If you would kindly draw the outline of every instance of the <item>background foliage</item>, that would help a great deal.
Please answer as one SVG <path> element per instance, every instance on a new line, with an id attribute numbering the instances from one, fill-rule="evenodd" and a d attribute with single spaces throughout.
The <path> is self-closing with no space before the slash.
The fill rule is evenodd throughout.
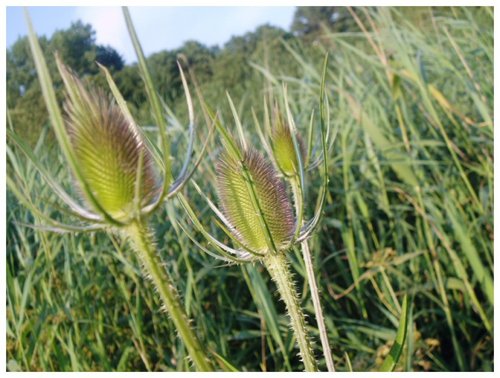
<path id="1" fill-rule="evenodd" d="M 493 8 L 378 8 L 298 7 L 290 31 L 264 25 L 247 34 L 231 38 L 224 46 L 207 46 L 191 40 L 177 50 L 159 52 L 147 57 L 153 80 L 168 109 L 173 145 L 174 169 L 179 169 L 185 142 L 186 107 L 176 60 L 189 66 L 207 103 L 219 110 L 227 128 L 234 131 L 225 92 L 230 92 L 248 135 L 258 146 L 253 117 L 263 122 L 263 99 L 279 95 L 282 82 L 288 86 L 290 105 L 300 131 L 305 133 L 312 114 L 316 123 L 322 60 L 326 51 L 330 57 L 327 82 L 332 128 L 338 127 L 338 134 L 330 149 L 330 192 L 321 230 L 313 238 L 312 247 L 330 340 L 338 370 L 378 370 L 395 336 L 404 293 L 410 294 L 409 333 L 398 369 L 412 371 L 493 370 Z M 190 370 L 189 362 L 170 322 L 159 309 L 159 302 L 149 282 L 143 280 L 134 254 L 114 237 L 102 233 L 79 235 L 47 233 L 24 225 L 41 223 L 7 190 L 7 357 L 9 370 Z M 221 355 L 241 370 L 301 370 L 282 304 L 277 303 L 273 284 L 258 266 L 225 266 L 199 251 L 177 227 L 186 218 L 175 201 L 152 219 L 162 256 L 208 349 Z M 48 38 L 40 38 L 61 102 L 63 86 L 55 68 L 54 51 L 86 81 L 107 87 L 94 61 L 107 65 L 139 123 L 155 138 L 153 120 L 136 64 L 126 65 L 113 47 L 96 45 L 92 27 L 78 22 Z M 71 177 L 55 145 L 26 38 L 19 39 L 7 52 L 7 125 L 30 144 L 43 164 L 71 191 Z M 7 144 L 8 179 L 46 213 L 65 221 L 66 216 L 34 169 L 14 146 Z M 213 177 L 221 142 L 215 139 L 194 178 L 215 201 Z M 290 256 L 313 334 L 315 330 L 311 300 L 304 285 L 305 270 L 295 252 Z M 198 209 L 201 222 L 216 229 L 192 185 L 186 192 Z M 320 178 L 312 171 L 307 187 L 312 212 Z M 208 126 L 198 110 L 198 141 L 206 138 Z"/>

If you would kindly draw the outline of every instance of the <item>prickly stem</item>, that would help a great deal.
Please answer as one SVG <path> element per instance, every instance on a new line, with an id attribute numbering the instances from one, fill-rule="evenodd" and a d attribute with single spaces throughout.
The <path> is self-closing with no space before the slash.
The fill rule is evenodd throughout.
<path id="1" fill-rule="evenodd" d="M 268 253 L 262 260 L 265 265 L 277 287 L 282 300 L 284 301 L 290 318 L 290 322 L 296 338 L 302 360 L 306 371 L 310 372 L 314 372 L 318 371 L 316 359 L 315 360 L 311 343 L 305 327 L 305 318 L 299 304 L 299 300 L 286 259 L 285 254 L 280 252 L 278 253 Z"/>
<path id="2" fill-rule="evenodd" d="M 198 371 L 214 371 L 212 366 L 204 351 L 200 342 L 190 325 L 189 320 L 180 302 L 179 296 L 169 276 L 163 266 L 160 259 L 155 250 L 153 238 L 147 228 L 141 220 L 135 220 L 124 230 L 133 246 L 141 259 L 147 274 L 149 275 L 160 296 L 165 307 L 174 323 L 179 335 L 187 349 L 190 356 Z"/>

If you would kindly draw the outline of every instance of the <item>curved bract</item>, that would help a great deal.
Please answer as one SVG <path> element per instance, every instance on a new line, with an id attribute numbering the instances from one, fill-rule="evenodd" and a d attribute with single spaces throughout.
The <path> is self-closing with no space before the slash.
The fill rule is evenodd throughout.
<path id="1" fill-rule="evenodd" d="M 84 180 L 103 209 L 116 219 L 124 221 L 133 213 L 136 195 L 141 208 L 153 200 L 158 191 L 158 187 L 151 154 L 146 147 L 142 136 L 135 125 L 125 118 L 119 107 L 100 91 L 91 92 L 87 91 L 76 77 L 70 76 L 75 90 L 69 98 L 65 107 L 67 114 L 66 121 L 71 143 Z"/>
<path id="2" fill-rule="evenodd" d="M 251 179 L 260 208 L 276 248 L 281 249 L 289 244 L 295 228 L 295 220 L 291 203 L 283 183 L 277 176 L 274 167 L 257 151 L 251 149 L 245 152 L 241 162 L 225 153 L 222 157 L 217 167 L 217 187 L 224 214 L 233 228 L 235 234 L 241 242 L 251 249 L 258 252 L 264 252 L 268 250 L 268 244 L 266 240 L 266 232 L 261 225 L 260 214 L 253 203 L 247 180 L 247 176 Z M 248 176 L 243 174 L 243 170 L 247 170 Z"/>

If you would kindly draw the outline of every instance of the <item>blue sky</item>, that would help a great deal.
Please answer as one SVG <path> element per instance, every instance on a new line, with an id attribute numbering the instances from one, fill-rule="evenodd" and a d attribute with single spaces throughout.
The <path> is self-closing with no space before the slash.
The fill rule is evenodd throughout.
<path id="1" fill-rule="evenodd" d="M 179 47 L 187 40 L 196 40 L 208 46 L 225 44 L 233 35 L 240 35 L 253 30 L 260 25 L 266 23 L 288 29 L 291 24 L 295 7 L 229 7 L 213 6 L 210 7 L 131 7 L 130 11 L 139 37 L 146 55 L 165 49 L 173 49 Z M 51 36 L 54 31 L 68 28 L 71 23 L 79 19 L 86 23 L 90 23 L 96 31 L 96 40 L 98 44 L 111 45 L 122 55 L 127 63 L 135 61 L 135 55 L 127 33 L 121 9 L 117 7 L 30 7 L 29 10 L 35 29 L 39 35 Z M 27 30 L 24 19 L 22 7 L 7 7 L 7 48 L 13 44 L 19 36 L 26 35 Z"/>

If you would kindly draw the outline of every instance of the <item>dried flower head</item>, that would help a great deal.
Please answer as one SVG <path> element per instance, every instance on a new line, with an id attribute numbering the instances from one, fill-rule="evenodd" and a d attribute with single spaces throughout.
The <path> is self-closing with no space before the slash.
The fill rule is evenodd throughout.
<path id="1" fill-rule="evenodd" d="M 279 168 L 285 176 L 296 176 L 299 170 L 299 164 L 290 129 L 284 120 L 281 114 L 276 109 L 274 120 L 271 140 L 274 157 Z M 304 165 L 306 155 L 305 148 L 302 138 L 297 133 L 296 137 L 299 147 L 301 158 Z"/>
<path id="2" fill-rule="evenodd" d="M 269 249 L 266 239 L 266 231 L 262 226 L 260 215 L 262 213 L 270 234 L 277 249 L 283 249 L 289 244 L 295 229 L 295 220 L 291 204 L 282 181 L 277 177 L 275 169 L 261 154 L 254 150 L 249 150 L 244 153 L 242 162 L 224 153 L 217 167 L 217 188 L 222 207 L 223 213 L 233 228 L 233 231 L 240 242 L 253 251 L 264 252 Z M 253 186 L 260 211 L 256 207 L 252 198 L 251 187 L 244 170 L 246 170 Z"/>
<path id="3" fill-rule="evenodd" d="M 82 178 L 103 210 L 117 220 L 124 221 L 133 213 L 137 188 L 138 205 L 142 207 L 151 203 L 158 192 L 158 186 L 151 154 L 145 143 L 143 138 L 136 125 L 132 124 L 123 114 L 117 105 L 113 102 L 101 91 L 87 91 L 79 79 L 72 74 L 65 77 L 72 82 L 72 89 L 65 104 L 67 128 L 75 158 L 79 166 Z"/>

